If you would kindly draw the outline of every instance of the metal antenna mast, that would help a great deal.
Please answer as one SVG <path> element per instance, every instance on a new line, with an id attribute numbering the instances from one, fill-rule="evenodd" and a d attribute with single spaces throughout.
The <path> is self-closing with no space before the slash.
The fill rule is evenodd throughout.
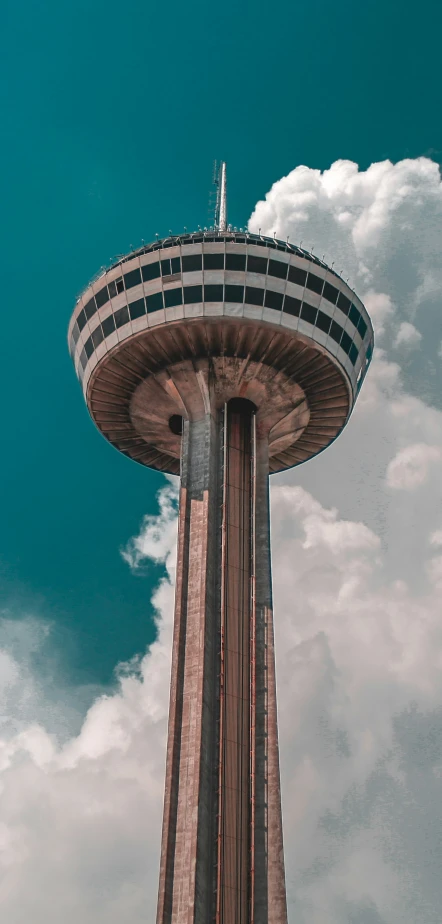
<path id="1" fill-rule="evenodd" d="M 219 167 L 218 174 L 215 180 L 215 183 L 217 187 L 217 194 L 215 214 L 215 229 L 222 231 L 227 231 L 227 198 L 226 175 L 226 163 L 222 161 Z"/>

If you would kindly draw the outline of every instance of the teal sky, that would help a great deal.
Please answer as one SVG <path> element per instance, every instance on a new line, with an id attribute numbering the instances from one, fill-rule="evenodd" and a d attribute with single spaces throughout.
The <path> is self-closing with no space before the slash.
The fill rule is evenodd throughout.
<path id="1" fill-rule="evenodd" d="M 101 265 L 144 240 L 206 224 L 213 158 L 229 161 L 229 219 L 242 225 L 273 182 L 301 163 L 323 169 L 339 158 L 353 159 L 364 169 L 373 161 L 428 155 L 439 162 L 442 152 L 440 35 L 442 27 L 442 8 L 435 2 L 410 3 L 385 0 L 268 4 L 259 0 L 220 4 L 199 1 L 162 4 L 136 0 L 128 5 L 90 0 L 4 3 L 1 65 L 2 106 L 1 183 L 2 325 L 2 422 L 0 558 L 5 608 L 17 619 L 27 612 L 54 624 L 53 640 L 69 683 L 108 683 L 117 662 L 144 650 L 154 634 L 149 592 L 159 573 L 152 567 L 140 577 L 133 577 L 118 550 L 137 531 L 143 514 L 156 511 L 155 494 L 164 479 L 122 458 L 98 435 L 88 417 L 66 347 L 67 324 L 77 294 Z"/>

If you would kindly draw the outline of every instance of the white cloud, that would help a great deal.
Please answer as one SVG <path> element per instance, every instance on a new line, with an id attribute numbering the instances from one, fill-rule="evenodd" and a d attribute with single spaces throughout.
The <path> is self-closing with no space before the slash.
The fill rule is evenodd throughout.
<path id="1" fill-rule="evenodd" d="M 395 347 L 404 346 L 409 348 L 413 348 L 419 345 L 420 341 L 422 340 L 422 336 L 415 326 L 409 322 L 405 321 L 400 324 L 396 335 L 394 339 L 394 343 Z"/>
<path id="2" fill-rule="evenodd" d="M 435 332 L 439 317 L 442 198 L 438 166 L 423 158 L 394 165 L 386 162 L 360 172 L 355 164 L 341 160 L 324 173 L 301 166 L 274 185 L 251 219 L 251 227 L 312 244 L 349 275 L 374 316 L 377 342 L 375 357 L 348 427 L 331 448 L 307 465 L 272 479 L 272 530 L 280 733 L 290 924 L 401 924 L 405 921 L 433 924 L 439 920 L 442 897 L 440 878 L 442 831 L 442 626 L 440 620 L 440 592 L 442 587 L 440 458 L 442 450 L 442 413 L 435 405 L 440 393 Z M 14 922 L 108 924 L 153 920 L 155 914 L 168 698 L 176 526 L 174 490 L 168 482 L 160 499 L 159 518 L 145 518 L 140 533 L 122 551 L 129 566 L 139 572 L 147 558 L 166 563 L 167 573 L 154 598 L 159 637 L 144 657 L 119 671 L 116 693 L 96 698 L 78 733 L 60 733 L 64 711 L 67 727 L 75 727 L 78 718 L 62 688 L 58 713 L 30 665 L 29 644 L 44 644 L 24 627 L 19 640 L 0 633 L 0 818 L 0 899 L 5 918 Z M 410 326 L 420 329 L 422 349 L 391 352 L 402 342 Z"/>
<path id="3" fill-rule="evenodd" d="M 387 470 L 387 483 L 389 487 L 400 490 L 406 490 L 413 489 L 422 485 L 426 482 L 431 464 L 440 461 L 442 453 L 440 448 L 421 443 L 405 447 L 399 451 L 389 464 Z"/>

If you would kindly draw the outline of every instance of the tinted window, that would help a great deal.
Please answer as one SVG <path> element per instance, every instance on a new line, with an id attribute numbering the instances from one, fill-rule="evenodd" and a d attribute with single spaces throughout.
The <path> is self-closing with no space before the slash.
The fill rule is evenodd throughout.
<path id="1" fill-rule="evenodd" d="M 74 344 L 76 344 L 78 340 L 80 333 L 80 331 L 77 323 L 75 322 L 72 329 L 72 339 Z"/>
<path id="2" fill-rule="evenodd" d="M 250 304 L 262 306 L 264 298 L 264 289 L 259 288 L 255 287 L 247 286 L 245 290 L 245 302 Z"/>
<path id="3" fill-rule="evenodd" d="M 144 297 L 129 304 L 129 312 L 131 320 L 133 320 L 142 316 L 146 313 L 146 309 Z"/>
<path id="4" fill-rule="evenodd" d="M 288 313 L 294 316 L 299 316 L 301 305 L 301 300 L 288 295 L 286 295 L 284 301 L 284 312 Z"/>
<path id="5" fill-rule="evenodd" d="M 226 269 L 231 270 L 241 271 L 245 271 L 246 259 L 245 254 L 226 253 Z"/>
<path id="6" fill-rule="evenodd" d="M 87 358 L 90 358 L 92 354 L 94 351 L 94 347 L 91 335 L 86 342 L 84 347 L 86 354 Z"/>
<path id="7" fill-rule="evenodd" d="M 122 293 L 124 290 L 124 283 L 122 277 L 120 277 L 120 278 L 116 280 L 116 283 L 117 293 Z"/>
<path id="8" fill-rule="evenodd" d="M 270 259 L 269 262 L 268 273 L 270 275 L 284 279 L 288 278 L 287 277 L 288 264 L 283 262 Z"/>
<path id="9" fill-rule="evenodd" d="M 181 271 L 181 261 L 180 257 L 175 257 L 171 259 L 171 268 L 172 274 L 180 273 Z"/>
<path id="10" fill-rule="evenodd" d="M 204 254 L 204 269 L 208 270 L 223 269 L 224 267 L 224 253 L 214 253 L 212 254 Z"/>
<path id="11" fill-rule="evenodd" d="M 102 327 L 105 337 L 109 336 L 115 329 L 115 323 L 113 315 L 111 315 L 102 321 Z"/>
<path id="12" fill-rule="evenodd" d="M 84 370 L 87 364 L 87 360 L 88 358 L 84 348 L 83 349 L 80 356 L 80 363 L 82 367 L 83 371 Z"/>
<path id="13" fill-rule="evenodd" d="M 204 285 L 204 301 L 209 302 L 221 302 L 224 300 L 223 291 L 223 284 L 217 285 Z"/>
<path id="14" fill-rule="evenodd" d="M 146 297 L 147 312 L 149 313 L 163 308 L 163 303 L 162 292 L 158 292 L 153 294 Z"/>
<path id="15" fill-rule="evenodd" d="M 202 254 L 193 254 L 193 255 L 182 256 L 182 272 L 188 272 L 201 270 L 202 266 Z"/>
<path id="16" fill-rule="evenodd" d="M 341 344 L 341 346 L 348 355 L 352 344 L 352 342 L 351 338 L 348 333 L 344 331 L 342 335 L 340 346 Z"/>
<path id="17" fill-rule="evenodd" d="M 267 259 L 265 258 L 249 255 L 247 261 L 247 271 L 266 275 L 267 265 Z"/>
<path id="18" fill-rule="evenodd" d="M 339 294 L 337 303 L 339 308 L 342 310 L 344 314 L 348 315 L 350 308 L 351 303 L 349 299 L 341 292 Z"/>
<path id="19" fill-rule="evenodd" d="M 303 287 L 305 285 L 307 274 L 303 269 L 293 266 L 289 266 L 288 280 Z"/>
<path id="20" fill-rule="evenodd" d="M 171 263 L 170 259 L 163 259 L 165 260 L 161 260 L 161 272 L 162 276 L 166 276 L 171 275 Z"/>
<path id="21" fill-rule="evenodd" d="M 141 283 L 141 274 L 140 269 L 135 269 L 124 275 L 124 278 L 126 289 L 133 287 Z"/>
<path id="22" fill-rule="evenodd" d="M 116 297 L 117 293 L 117 289 L 115 281 L 113 281 L 108 284 L 108 289 L 110 298 L 112 298 Z"/>
<path id="23" fill-rule="evenodd" d="M 196 303 L 202 302 L 202 285 L 197 285 L 195 286 L 189 286 L 184 288 L 184 300 L 185 304 Z M 187 258 L 183 258 L 183 262 Z"/>
<path id="24" fill-rule="evenodd" d="M 160 266 L 158 262 L 155 262 L 142 266 L 142 276 L 144 281 L 148 281 L 160 277 Z"/>
<path id="25" fill-rule="evenodd" d="M 92 339 L 94 347 L 95 348 L 103 341 L 104 337 L 101 326 L 100 324 L 93 332 L 92 335 Z"/>
<path id="26" fill-rule="evenodd" d="M 96 313 L 97 309 L 94 296 L 92 297 L 85 306 L 84 310 L 86 317 L 88 320 Z"/>
<path id="27" fill-rule="evenodd" d="M 350 348 L 349 355 L 351 361 L 353 365 L 355 365 L 358 357 L 358 351 L 354 343 L 352 343 Z"/>
<path id="28" fill-rule="evenodd" d="M 306 283 L 306 287 L 312 291 L 318 294 L 322 294 L 323 285 L 323 281 L 321 278 L 309 273 L 307 279 Z"/>
<path id="29" fill-rule="evenodd" d="M 127 306 L 126 305 L 114 312 L 114 316 L 116 327 L 119 328 L 121 327 L 129 321 L 129 315 Z"/>
<path id="30" fill-rule="evenodd" d="M 86 323 L 86 317 L 84 309 L 82 309 L 77 318 L 77 323 L 80 331 L 83 329 Z"/>
<path id="31" fill-rule="evenodd" d="M 304 302 L 301 309 L 301 318 L 305 320 L 311 324 L 315 324 L 317 313 L 317 309 L 312 306 L 306 302 Z"/>
<path id="32" fill-rule="evenodd" d="M 179 288 L 169 289 L 164 291 L 164 299 L 165 307 L 173 307 L 177 306 L 182 305 L 183 301 L 182 292 L 182 287 L 177 287 Z"/>
<path id="33" fill-rule="evenodd" d="M 336 304 L 337 299 L 338 295 L 338 289 L 333 286 L 329 283 L 325 281 L 323 292 L 323 297 L 333 304 Z"/>
<path id="34" fill-rule="evenodd" d="M 365 335 L 367 331 L 367 325 L 361 315 L 358 324 L 358 330 L 362 339 L 364 339 Z"/>
<path id="35" fill-rule="evenodd" d="M 359 322 L 360 314 L 358 310 L 354 304 L 352 304 L 350 308 L 349 317 L 354 326 L 357 327 Z"/>
<path id="36" fill-rule="evenodd" d="M 225 285 L 225 302 L 231 302 L 242 303 L 244 299 L 244 287 L 237 285 Z"/>
<path id="37" fill-rule="evenodd" d="M 366 357 L 367 362 L 370 362 L 372 355 L 373 351 L 373 347 L 371 343 L 367 346 Z"/>
<path id="38" fill-rule="evenodd" d="M 332 321 L 330 331 L 330 336 L 339 344 L 343 331 L 342 327 L 334 321 Z"/>
<path id="39" fill-rule="evenodd" d="M 318 315 L 316 321 L 316 326 L 323 331 L 328 334 L 330 329 L 331 323 L 331 318 L 329 317 L 323 312 L 319 310 Z"/>
<path id="40" fill-rule="evenodd" d="M 95 296 L 96 304 L 98 308 L 102 307 L 109 299 L 108 289 L 105 285 Z"/>
<path id="41" fill-rule="evenodd" d="M 277 310 L 282 310 L 283 296 L 281 293 L 269 291 L 266 291 L 265 296 L 265 307 Z"/>

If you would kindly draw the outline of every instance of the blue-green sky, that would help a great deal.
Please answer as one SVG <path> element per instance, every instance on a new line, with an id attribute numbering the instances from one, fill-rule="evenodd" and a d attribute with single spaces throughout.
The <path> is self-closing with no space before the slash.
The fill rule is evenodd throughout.
<path id="1" fill-rule="evenodd" d="M 55 622 L 72 679 L 107 682 L 117 661 L 143 649 L 153 635 L 149 612 L 149 580 L 132 577 L 117 550 L 136 529 L 142 514 L 155 510 L 155 495 L 162 478 L 130 463 L 105 444 L 89 421 L 66 349 L 65 336 L 69 315 L 77 294 L 101 265 L 145 239 L 206 223 L 213 158 L 226 158 L 229 166 L 229 218 L 242 225 L 273 182 L 300 163 L 323 169 L 342 156 L 363 166 L 387 157 L 393 160 L 428 153 L 437 159 L 442 150 L 440 33 L 442 14 L 437 2 L 409 5 L 392 0 L 291 2 L 274 6 L 259 0 L 220 4 L 199 1 L 162 4 L 136 0 L 126 7 L 111 0 L 76 0 L 15 3 L 5 0 L 0 66 L 2 103 L 1 185 L 2 325 L 2 452 L 0 553 L 5 597 L 15 613 L 27 608 Z"/>

